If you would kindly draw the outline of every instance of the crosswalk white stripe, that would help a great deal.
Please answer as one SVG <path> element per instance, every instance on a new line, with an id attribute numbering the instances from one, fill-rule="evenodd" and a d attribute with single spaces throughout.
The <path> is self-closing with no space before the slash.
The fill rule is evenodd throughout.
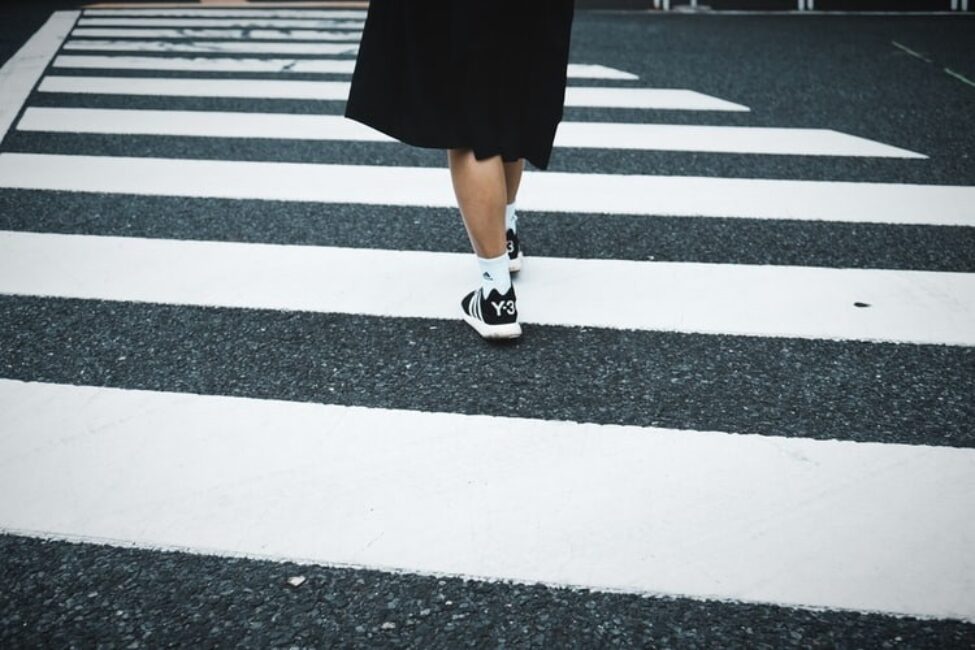
<path id="1" fill-rule="evenodd" d="M 107 27 L 111 26 L 130 27 L 190 27 L 194 28 L 213 27 L 287 28 L 316 29 L 354 29 L 361 30 L 364 26 L 364 22 L 360 20 L 301 19 L 245 18 L 206 19 L 196 18 L 90 18 L 80 17 L 77 22 L 78 27 Z"/>
<path id="2" fill-rule="evenodd" d="M 114 94 L 169 96 L 190 96 L 297 99 L 343 101 L 347 99 L 350 85 L 349 81 L 318 81 L 263 79 L 181 79 L 159 78 L 67 76 L 47 75 L 41 81 L 36 90 L 44 92 Z"/>
<path id="3" fill-rule="evenodd" d="M 351 74 L 355 66 L 355 59 L 289 59 L 196 57 L 192 58 L 172 57 L 104 56 L 90 55 L 58 55 L 52 63 L 52 67 L 60 68 L 159 70 L 195 71 L 286 73 L 334 73 Z"/>
<path id="4" fill-rule="evenodd" d="M 217 38 L 250 40 L 255 39 L 300 40 L 343 41 L 360 40 L 362 31 L 296 30 L 277 30 L 209 29 L 194 29 L 190 28 L 170 29 L 84 28 L 76 28 L 71 31 L 71 36 L 110 38 L 169 38 L 174 39 L 187 38 Z"/>
<path id="5" fill-rule="evenodd" d="M 975 274 L 944 272 L 549 258 L 535 257 L 518 279 L 519 313 L 524 322 L 552 325 L 674 331 L 695 333 L 960 345 L 975 346 Z M 460 318 L 460 298 L 476 284 L 476 268 L 471 254 L 205 241 L 173 240 L 0 231 L 0 293 L 192 305 L 363 314 L 385 317 Z M 214 177 L 201 175 L 204 184 Z"/>
<path id="6" fill-rule="evenodd" d="M 604 65 L 592 64 L 575 64 L 569 63 L 567 70 L 569 78 L 583 78 L 613 80 L 636 80 L 640 78 L 637 75 Z"/>
<path id="7" fill-rule="evenodd" d="M 568 107 L 593 107 L 672 110 L 696 110 L 748 112 L 749 107 L 687 89 L 649 88 L 626 88 L 570 86 L 566 88 L 564 105 Z"/>
<path id="8" fill-rule="evenodd" d="M 312 115 L 240 112 L 27 107 L 16 127 L 21 130 L 58 132 L 216 137 L 373 141 L 394 142 L 392 138 L 365 125 L 338 115 Z M 563 122 L 559 124 L 554 143 L 556 147 L 717 152 L 728 153 L 926 158 L 921 154 L 827 129 L 806 129 L 625 123 Z"/>
<path id="9" fill-rule="evenodd" d="M 559 146 L 572 147 L 761 154 L 799 155 L 860 156 L 902 158 L 928 158 L 922 154 L 829 129 L 657 124 L 642 124 L 599 122 L 563 122 L 559 125 L 556 140 Z"/>
<path id="10" fill-rule="evenodd" d="M 367 11 L 357 10 L 327 9 L 271 9 L 249 8 L 238 9 L 226 8 L 214 8 L 160 8 L 126 9 L 93 8 L 84 10 L 83 16 L 88 17 L 111 16 L 122 16 L 145 17 L 151 16 L 184 17 L 261 17 L 300 18 L 365 19 Z"/>
<path id="11" fill-rule="evenodd" d="M 208 41 L 178 42 L 151 40 L 121 40 L 71 39 L 62 46 L 64 50 L 138 51 L 149 52 L 247 53 L 256 54 L 280 54 L 355 55 L 358 51 L 358 43 L 290 43 L 251 41 Z"/>
<path id="12" fill-rule="evenodd" d="M 136 77 L 71 76 L 46 75 L 41 81 L 37 91 L 46 92 L 214 97 L 297 99 L 344 101 L 348 98 L 350 82 L 265 79 L 236 79 Z M 681 89 L 580 87 L 570 87 L 565 92 L 565 106 L 578 106 L 645 109 L 747 111 L 747 107 L 692 91 Z"/>
<path id="13" fill-rule="evenodd" d="M 518 196 L 520 209 L 529 211 L 777 219 L 971 226 L 975 225 L 975 187 L 968 186 L 676 176 L 628 175 L 525 171 L 525 192 Z M 449 172 L 445 167 L 414 167 L 70 155 L 0 152 L 0 187 L 152 195 L 439 207 L 456 208 Z"/>
<path id="14" fill-rule="evenodd" d="M 72 132 L 215 137 L 390 141 L 394 139 L 363 124 L 339 115 L 310 115 L 275 113 L 235 113 L 229 112 L 29 107 L 27 107 L 17 125 L 17 129 L 35 131 Z"/>
<path id="15" fill-rule="evenodd" d="M 307 403 L 0 380 L 0 404 L 6 421 L 0 443 L 0 493 L 17 496 L 0 500 L 0 529 L 200 552 L 582 586 L 598 589 L 975 620 L 975 583 L 970 578 L 975 561 L 975 451 L 970 449 L 865 443 L 364 408 Z"/>
<path id="16" fill-rule="evenodd" d="M 159 57 L 79 55 L 58 55 L 52 63 L 52 67 L 63 68 L 155 70 L 243 72 L 288 73 L 324 73 L 353 74 L 356 59 L 290 59 L 193 57 Z M 635 75 L 604 66 L 589 64 L 567 64 L 567 76 L 571 78 L 616 79 L 638 79 Z"/>

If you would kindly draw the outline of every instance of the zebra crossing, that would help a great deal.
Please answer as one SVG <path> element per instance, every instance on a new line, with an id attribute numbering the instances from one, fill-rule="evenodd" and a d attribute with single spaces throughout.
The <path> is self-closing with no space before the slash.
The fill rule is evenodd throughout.
<path id="1" fill-rule="evenodd" d="M 576 586 L 600 590 L 973 621 L 975 455 L 961 423 L 929 422 L 948 442 L 921 431 L 898 432 L 898 412 L 870 424 L 849 416 L 840 387 L 802 372 L 865 364 L 854 386 L 878 368 L 910 378 L 910 366 L 953 373 L 975 341 L 975 274 L 956 271 L 671 261 L 531 255 L 518 283 L 523 321 L 538 333 L 510 351 L 483 350 L 451 328 L 472 271 L 470 254 L 435 246 L 385 248 L 368 237 L 388 210 L 441 211 L 459 222 L 447 169 L 413 162 L 374 164 L 354 146 L 385 147 L 396 157 L 406 147 L 340 116 L 364 13 L 344 10 L 189 8 L 64 11 L 38 35 L 50 42 L 44 66 L 19 96 L 9 130 L 17 136 L 72 134 L 82 146 L 68 150 L 0 150 L 0 192 L 105 196 L 117 207 L 153 200 L 231 201 L 280 209 L 356 210 L 364 235 L 357 246 L 182 236 L 142 236 L 35 228 L 0 231 L 0 302 L 34 317 L 4 323 L 48 323 L 46 309 L 65 311 L 45 329 L 85 343 L 57 352 L 58 337 L 24 343 L 26 358 L 58 357 L 54 368 L 35 360 L 37 376 L 3 376 L 0 495 L 0 530 L 16 534 L 401 571 Z M 760 222 L 968 228 L 975 224 L 975 186 L 875 182 L 608 172 L 599 170 L 525 172 L 518 211 L 552 220 L 583 214 L 635 220 L 723 218 L 734 225 Z M 655 88 L 631 72 L 573 58 L 565 106 L 605 111 L 603 121 L 566 119 L 555 140 L 568 157 L 592 150 L 928 160 L 928 154 L 825 128 L 616 122 L 612 110 L 750 113 L 749 106 L 687 88 Z M 199 140 L 312 141 L 352 160 L 330 163 L 102 153 L 95 136 L 170 138 L 191 150 Z M 675 345 L 672 367 L 704 374 L 730 340 L 741 340 L 747 352 L 724 368 L 727 389 L 694 393 L 719 410 L 689 426 L 673 426 L 654 404 L 678 399 L 650 385 L 652 344 Z M 796 377 L 776 377 L 782 391 L 834 397 L 802 423 L 777 404 L 778 431 L 756 415 L 730 415 L 730 395 L 745 394 L 744 411 L 759 411 L 773 393 L 748 393 L 748 361 L 768 345 L 797 359 Z M 484 384 L 452 365 L 496 355 L 524 372 L 511 379 L 516 405 L 484 407 Z M 155 109 L 86 104 L 88 98 L 153 98 Z M 190 331 L 182 345 L 157 343 L 145 324 Z M 223 351 L 197 357 L 212 325 L 226 326 Z M 11 61 L 4 88 L 23 88 L 29 64 Z M 253 100 L 284 102 L 280 111 L 226 110 Z M 247 367 L 280 355 L 288 362 L 257 378 Z M 418 217 L 410 226 L 430 238 L 439 220 Z M 945 382 L 930 403 L 964 399 Z M 294 99 L 321 106 L 312 115 L 287 112 Z M 279 320 L 306 318 L 325 333 L 292 328 Z M 181 97 L 218 101 L 212 108 L 188 110 Z M 469 400 L 445 396 L 453 383 L 473 393 Z M 886 395 L 856 394 L 884 411 Z M 187 383 L 186 364 L 208 379 Z M 105 328 L 124 345 L 95 340 Z M 512 355 L 538 356 L 536 369 Z M 303 387 L 282 389 L 289 373 Z M 444 382 L 426 396 L 425 380 Z M 372 370 L 353 382 L 357 364 Z M 540 395 L 522 394 L 527 380 Z M 320 345 L 328 357 L 308 357 Z"/>

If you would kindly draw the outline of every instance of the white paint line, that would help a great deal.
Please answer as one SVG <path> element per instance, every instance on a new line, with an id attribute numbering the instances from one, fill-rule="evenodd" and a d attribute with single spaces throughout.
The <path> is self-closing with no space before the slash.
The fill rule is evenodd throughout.
<path id="1" fill-rule="evenodd" d="M 206 19 L 196 18 L 91 18 L 80 17 L 77 23 L 79 27 L 184 27 L 195 28 L 218 27 L 278 28 L 323 29 L 363 29 L 364 21 L 356 20 L 303 19 L 241 18 Z"/>
<path id="2" fill-rule="evenodd" d="M 603 65 L 589 64 L 570 64 L 567 69 L 569 78 L 584 78 L 614 80 L 635 80 L 639 79 L 638 75 L 623 71 Z"/>
<path id="3" fill-rule="evenodd" d="M 316 8 L 331 9 L 367 9 L 369 0 L 297 0 L 293 1 L 273 0 L 199 0 L 200 5 L 212 7 L 217 5 L 245 7 L 249 9 L 265 7 L 274 9 L 289 8 L 312 9 Z M 93 2 L 85 5 L 85 9 L 135 9 L 142 10 L 158 8 L 186 8 L 189 4 L 177 0 L 172 2 L 142 2 L 138 0 L 131 2 L 116 2 L 112 0 L 104 2 Z"/>
<path id="4" fill-rule="evenodd" d="M 758 127 L 580 122 L 563 122 L 558 127 L 556 142 L 562 147 L 607 148 L 647 150 L 690 151 L 753 154 L 856 156 L 861 156 L 927 159 L 925 155 L 860 137 L 827 129 Z"/>
<path id="5" fill-rule="evenodd" d="M 217 5 L 256 8 L 264 7 L 277 9 L 286 8 L 295 8 L 308 9 L 312 8 L 335 9 L 367 9 L 369 0 L 212 0 L 199 0 L 200 5 L 213 7 Z M 141 10 L 159 8 L 187 8 L 188 3 L 177 0 L 170 2 L 145 2 L 138 0 L 131 2 L 116 2 L 112 0 L 104 2 L 93 2 L 85 5 L 86 9 L 106 8 L 111 9 L 137 9 Z"/>
<path id="6" fill-rule="evenodd" d="M 157 548 L 181 548 L 202 553 L 590 587 L 596 589 L 968 620 L 975 620 L 975 451 L 969 449 L 852 442 L 378 409 L 246 398 L 33 383 L 1 379 L 0 398 L 5 430 L 0 440 L 0 493 L 17 497 L 0 500 L 0 530 Z"/>
<path id="7" fill-rule="evenodd" d="M 574 259 L 532 257 L 518 280 L 520 316 L 525 323 L 720 334 L 975 346 L 975 274 L 944 272 Z M 459 300 L 477 278 L 475 260 L 470 254 L 136 238 L 0 231 L 0 293 L 159 303 L 445 319 L 459 319 Z M 585 300 L 567 300 L 570 295 L 586 296 Z M 871 305 L 862 309 L 853 305 L 858 301 Z M 342 278 L 337 283 L 315 278 Z"/>
<path id="8" fill-rule="evenodd" d="M 748 107 L 691 90 L 677 89 L 581 87 L 567 87 L 564 106 L 675 110 L 750 111 Z"/>
<path id="9" fill-rule="evenodd" d="M 363 124 L 339 115 L 307 115 L 271 113 L 29 107 L 16 126 L 21 130 L 59 132 L 183 136 L 370 141 L 396 142 L 392 138 Z M 564 122 L 559 125 L 554 144 L 559 147 L 716 152 L 743 154 L 866 156 L 908 158 L 927 158 L 920 154 L 830 130 L 750 127 L 699 126 L 625 123 Z"/>
<path id="10" fill-rule="evenodd" d="M 111 69 L 122 69 L 209 72 L 302 73 L 326 73 L 351 75 L 355 67 L 355 59 L 289 59 L 197 57 L 193 58 L 175 57 L 106 56 L 88 55 L 58 55 L 52 63 L 52 67 L 60 68 Z"/>
<path id="11" fill-rule="evenodd" d="M 72 36 L 108 38 L 168 38 L 172 39 L 187 38 L 212 38 L 239 39 L 243 41 L 262 39 L 318 41 L 358 41 L 361 37 L 361 31 L 294 30 L 245 30 L 223 29 L 135 29 L 113 28 L 76 28 L 70 32 Z"/>
<path id="12" fill-rule="evenodd" d="M 928 63 L 932 63 L 932 60 L 910 48 L 895 41 L 890 41 L 894 46 L 904 51 L 910 55 L 922 60 Z"/>
<path id="13" fill-rule="evenodd" d="M 82 133 L 162 135 L 175 136 L 261 138 L 398 142 L 392 138 L 359 122 L 338 115 L 191 111 L 66 108 L 28 107 L 16 126 L 19 130 Z"/>
<path id="14" fill-rule="evenodd" d="M 263 79 L 176 79 L 166 78 L 59 76 L 48 74 L 41 81 L 37 90 L 45 92 L 181 96 L 298 99 L 343 101 L 347 99 L 350 86 L 349 81 L 319 81 Z"/>
<path id="15" fill-rule="evenodd" d="M 0 70 L 0 140 L 2 140 L 19 111 L 51 59 L 71 29 L 79 13 L 78 11 L 55 11 L 41 27 L 26 42 L 23 46 L 6 61 Z"/>
<path id="16" fill-rule="evenodd" d="M 944 67 L 944 72 L 970 86 L 975 87 L 975 82 L 969 79 L 963 75 L 951 69 Z"/>
<path id="17" fill-rule="evenodd" d="M 178 17 L 210 17 L 215 18 L 228 17 L 303 18 L 356 19 L 364 20 L 368 12 L 359 10 L 323 9 L 264 9 L 244 8 L 240 9 L 224 8 L 152 8 L 150 9 L 85 9 L 83 16 L 88 17 L 127 16 L 142 17 L 155 16 Z"/>
<path id="18" fill-rule="evenodd" d="M 68 76 L 46 75 L 37 90 L 47 92 L 179 96 L 335 100 L 346 101 L 351 82 L 265 79 L 203 79 L 191 78 Z M 606 107 L 647 109 L 745 111 L 749 108 L 693 91 L 680 89 L 567 87 L 564 106 Z"/>
<path id="19" fill-rule="evenodd" d="M 154 52 L 242 53 L 271 54 L 357 55 L 359 43 L 293 43 L 249 41 L 206 41 L 182 42 L 143 40 L 119 40 L 73 39 L 64 43 L 63 50 L 133 51 Z"/>
<path id="20" fill-rule="evenodd" d="M 527 171 L 524 177 L 527 191 L 518 197 L 520 209 L 528 211 L 839 221 L 848 222 L 975 226 L 975 187 L 968 186 L 676 176 L 596 174 Z M 456 202 L 447 168 L 182 159 L 44 154 L 0 152 L 0 187 L 152 195 L 440 207 L 455 208 Z"/>
<path id="21" fill-rule="evenodd" d="M 265 58 L 255 59 L 204 57 L 185 58 L 181 57 L 159 57 L 79 55 L 61 55 L 56 57 L 52 65 L 59 68 L 112 69 L 132 69 L 141 70 L 247 72 L 353 74 L 356 59 L 269 59 Z M 637 79 L 634 75 L 600 65 L 578 64 L 567 64 L 567 74 L 570 78 Z M 295 46 L 292 44 L 270 44 L 275 45 Z M 319 49 L 323 45 L 314 45 Z"/>

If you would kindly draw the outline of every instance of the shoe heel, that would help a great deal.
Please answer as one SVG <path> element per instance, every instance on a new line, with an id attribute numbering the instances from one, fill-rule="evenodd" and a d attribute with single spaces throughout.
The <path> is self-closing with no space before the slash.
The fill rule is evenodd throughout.
<path id="1" fill-rule="evenodd" d="M 517 338 L 522 335 L 522 329 L 520 323 L 517 322 L 498 325 L 491 325 L 470 316 L 464 312 L 463 317 L 464 321 L 474 328 L 482 338 L 489 340 L 504 340 Z"/>

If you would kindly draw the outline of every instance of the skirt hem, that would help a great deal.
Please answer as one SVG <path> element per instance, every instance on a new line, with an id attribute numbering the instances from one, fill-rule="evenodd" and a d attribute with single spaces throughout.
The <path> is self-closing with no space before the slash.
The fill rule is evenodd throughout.
<path id="1" fill-rule="evenodd" d="M 547 170 L 552 152 L 547 153 L 538 151 L 515 151 L 496 145 L 472 144 L 467 140 L 453 140 L 449 139 L 437 140 L 414 137 L 399 130 L 383 124 L 379 121 L 357 113 L 346 111 L 344 117 L 358 122 L 410 146 L 434 149 L 469 149 L 473 150 L 476 160 L 484 160 L 501 154 L 503 162 L 515 162 L 520 159 L 525 159 L 538 169 Z"/>

